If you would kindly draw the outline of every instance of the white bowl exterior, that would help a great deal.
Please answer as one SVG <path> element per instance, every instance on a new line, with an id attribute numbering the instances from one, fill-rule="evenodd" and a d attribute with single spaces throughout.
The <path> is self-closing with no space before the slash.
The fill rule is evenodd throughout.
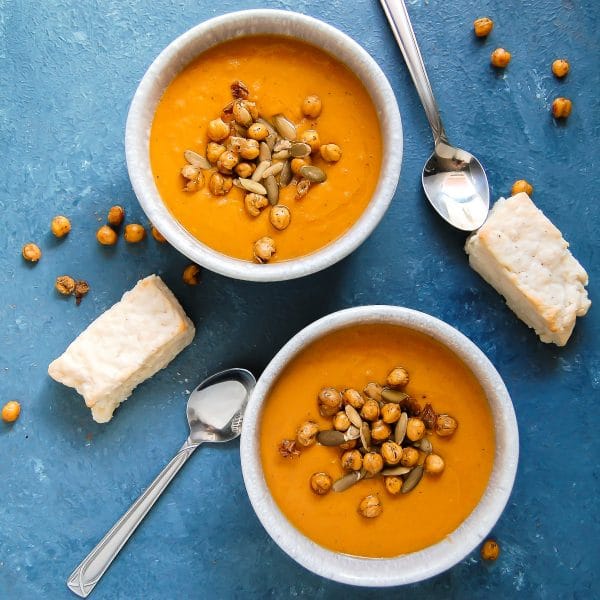
<path id="1" fill-rule="evenodd" d="M 447 570 L 459 562 L 481 542 L 498 520 L 509 498 L 516 474 L 519 451 L 519 437 L 514 409 L 508 392 L 500 376 L 492 364 L 473 342 L 448 324 L 424 313 L 405 308 L 389 306 L 363 306 L 340 311 L 327 316 L 308 326 L 291 339 L 277 354 L 265 369 L 254 390 L 245 414 L 241 440 L 241 460 L 243 476 L 251 503 L 259 519 L 271 537 L 288 555 L 306 568 L 321 576 L 347 584 L 374 587 L 397 586 L 421 581 Z M 355 557 L 330 551 L 307 538 L 288 521 L 272 497 L 263 474 L 260 456 L 260 421 L 264 402 L 273 384 L 282 371 L 294 357 L 311 343 L 329 333 L 348 326 L 379 323 L 403 326 L 429 335 L 453 351 L 472 371 L 484 389 L 491 409 L 495 430 L 495 453 L 493 469 L 485 493 L 472 513 L 454 532 L 438 543 L 420 551 L 391 558 L 376 559 Z"/>
<path id="2" fill-rule="evenodd" d="M 191 29 L 176 39 L 159 55 L 146 72 L 133 98 L 126 124 L 125 147 L 128 171 L 134 191 L 146 215 L 172 245 L 189 258 L 215 272 L 238 279 L 254 281 L 280 281 L 305 276 L 335 264 L 356 249 L 373 231 L 385 213 L 393 197 L 399 177 L 402 158 L 403 140 L 401 119 L 396 99 L 387 79 L 377 64 L 360 45 L 335 28 L 311 17 L 288 11 L 261 9 L 236 12 L 211 19 Z M 214 45 L 241 36 L 268 34 L 293 37 L 321 48 L 345 64 L 356 74 L 368 91 L 378 113 L 383 141 L 383 157 L 379 181 L 371 201 L 357 222 L 342 236 L 319 251 L 292 260 L 262 265 L 229 257 L 214 250 L 193 237 L 171 214 L 162 200 L 154 182 L 150 163 L 149 148 L 150 131 L 156 108 L 166 88 L 176 75 L 196 57 Z"/>

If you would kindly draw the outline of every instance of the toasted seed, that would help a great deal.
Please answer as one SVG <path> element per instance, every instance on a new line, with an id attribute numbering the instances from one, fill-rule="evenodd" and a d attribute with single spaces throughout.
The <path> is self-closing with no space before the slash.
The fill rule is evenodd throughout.
<path id="1" fill-rule="evenodd" d="M 288 159 L 290 157 L 290 153 L 289 150 L 280 150 L 282 151 L 275 152 L 271 155 L 273 159 L 282 160 Z"/>
<path id="2" fill-rule="evenodd" d="M 401 391 L 384 388 L 381 395 L 383 399 L 387 402 L 396 403 L 394 404 L 399 404 L 403 402 L 408 399 L 409 395 Z"/>
<path id="3" fill-rule="evenodd" d="M 243 127 L 247 127 L 252 124 L 253 120 L 249 110 L 244 104 L 244 101 L 239 99 L 233 102 L 233 114 L 235 121 Z"/>
<path id="4" fill-rule="evenodd" d="M 206 170 L 211 169 L 211 165 L 207 159 L 199 154 L 191 150 L 187 150 L 184 152 L 184 156 L 188 163 L 194 166 L 194 167 Z"/>
<path id="5" fill-rule="evenodd" d="M 325 446 L 338 446 L 346 442 L 345 435 L 344 433 L 339 431 L 333 430 L 326 430 L 320 431 L 317 435 L 317 439 L 319 443 Z"/>
<path id="6" fill-rule="evenodd" d="M 360 429 L 360 438 L 362 444 L 365 449 L 369 449 L 371 445 L 371 437 L 369 423 L 363 422 Z"/>
<path id="7" fill-rule="evenodd" d="M 419 448 L 419 449 L 427 454 L 429 454 L 433 452 L 433 448 L 432 444 L 429 439 L 425 438 L 421 439 L 421 440 L 414 444 L 414 446 Z"/>
<path id="8" fill-rule="evenodd" d="M 291 168 L 291 164 L 289 160 L 283 163 L 283 167 L 279 179 L 279 186 L 282 188 L 287 186 L 291 182 L 293 175 Z"/>
<path id="9" fill-rule="evenodd" d="M 291 145 L 290 150 L 290 155 L 295 158 L 303 158 L 311 154 L 311 148 L 309 144 L 302 142 L 296 142 Z"/>
<path id="10" fill-rule="evenodd" d="M 409 467 L 397 466 L 388 468 L 381 470 L 381 475 L 386 476 L 399 476 L 407 474 L 413 469 Z"/>
<path id="11" fill-rule="evenodd" d="M 342 492 L 348 489 L 358 482 L 361 478 L 360 472 L 352 472 L 339 479 L 334 482 L 331 489 L 335 492 Z"/>
<path id="12" fill-rule="evenodd" d="M 304 197 L 308 192 L 312 183 L 307 179 L 302 179 L 297 183 L 296 190 L 296 199 L 300 199 Z"/>
<path id="13" fill-rule="evenodd" d="M 260 162 L 251 177 L 252 180 L 258 182 L 262 179 L 265 172 L 271 165 L 271 163 L 268 159 Z"/>
<path id="14" fill-rule="evenodd" d="M 420 464 L 411 470 L 404 482 L 401 489 L 401 493 L 404 494 L 409 492 L 413 490 L 418 484 L 421 481 L 424 471 L 423 467 Z"/>
<path id="15" fill-rule="evenodd" d="M 394 434 L 394 441 L 398 444 L 402 444 L 405 438 L 408 421 L 408 417 L 407 413 L 403 412 L 400 417 L 395 427 Z"/>
<path id="16" fill-rule="evenodd" d="M 309 180 L 310 182 L 319 183 L 326 181 L 327 177 L 324 171 L 318 167 L 311 165 L 304 165 L 300 170 L 300 175 L 305 178 Z"/>
<path id="17" fill-rule="evenodd" d="M 271 176 L 275 176 L 277 175 L 282 171 L 284 163 L 280 162 L 278 163 L 272 164 L 271 166 L 266 169 L 262 176 L 264 180 L 265 179 Z"/>
<path id="18" fill-rule="evenodd" d="M 239 178 L 239 182 L 242 188 L 246 189 L 248 191 L 262 195 L 266 195 L 267 192 L 264 186 L 257 182 L 251 179 Z"/>
<path id="19" fill-rule="evenodd" d="M 270 161 L 271 159 L 271 150 L 267 144 L 267 143 L 263 141 L 264 142 L 260 142 L 259 149 L 259 161 L 263 162 L 264 161 Z"/>
<path id="20" fill-rule="evenodd" d="M 345 433 L 346 442 L 347 441 L 349 441 L 357 439 L 360 437 L 360 429 L 354 426 L 352 424 Z"/>
<path id="21" fill-rule="evenodd" d="M 279 135 L 275 132 L 269 134 L 265 140 L 266 143 L 270 150 L 272 150 L 277 141 Z"/>
<path id="22" fill-rule="evenodd" d="M 264 181 L 264 185 L 269 203 L 273 206 L 277 204 L 279 200 L 279 188 L 276 180 L 274 176 L 270 174 Z"/>
<path id="23" fill-rule="evenodd" d="M 279 113 L 272 117 L 273 124 L 278 133 L 283 137 L 289 140 L 294 140 L 297 134 L 295 125 L 284 115 Z"/>
<path id="24" fill-rule="evenodd" d="M 357 428 L 361 428 L 363 423 L 361 418 L 359 414 L 353 406 L 347 404 L 344 409 L 351 423 Z"/>
<path id="25" fill-rule="evenodd" d="M 278 139 L 273 148 L 273 152 L 278 152 L 284 150 L 290 150 L 292 146 L 292 142 L 286 139 Z"/>

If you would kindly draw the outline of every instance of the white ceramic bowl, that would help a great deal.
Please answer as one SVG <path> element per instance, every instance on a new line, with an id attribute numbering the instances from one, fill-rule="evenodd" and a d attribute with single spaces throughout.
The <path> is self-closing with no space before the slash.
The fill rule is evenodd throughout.
<path id="1" fill-rule="evenodd" d="M 418 582 L 445 571 L 460 561 L 477 546 L 490 531 L 502 513 L 511 492 L 517 469 L 519 447 L 517 423 L 512 403 L 502 379 L 486 356 L 465 336 L 449 325 L 424 313 L 404 308 L 389 306 L 365 306 L 340 311 L 327 316 L 311 324 L 291 339 L 276 355 L 260 377 L 246 410 L 241 440 L 241 463 L 245 483 L 251 503 L 258 517 L 271 537 L 289 556 L 308 569 L 324 577 L 348 584 L 373 587 L 394 586 Z M 484 389 L 491 409 L 495 430 L 496 444 L 493 470 L 485 493 L 472 513 L 452 534 L 436 544 L 419 551 L 392 558 L 378 559 L 361 558 L 333 552 L 316 544 L 293 527 L 280 510 L 271 495 L 263 474 L 259 448 L 259 434 L 262 409 L 271 387 L 281 372 L 296 355 L 312 342 L 336 330 L 352 325 L 381 323 L 404 326 L 427 334 L 451 349 L 472 371 Z"/>
<path id="2" fill-rule="evenodd" d="M 316 19 L 293 12 L 261 9 L 236 12 L 208 20 L 183 34 L 162 51 L 146 72 L 134 96 L 127 119 L 125 145 L 128 171 L 134 191 L 146 215 L 174 247 L 193 261 L 213 271 L 238 279 L 256 281 L 278 281 L 296 278 L 316 272 L 336 263 L 356 249 L 370 234 L 382 218 L 392 199 L 399 178 L 403 144 L 402 128 L 399 109 L 389 82 L 377 64 L 362 47 L 342 32 Z M 348 66 L 360 79 L 368 91 L 378 112 L 383 142 L 383 157 L 380 177 L 372 199 L 359 219 L 343 236 L 317 252 L 285 262 L 261 265 L 229 257 L 214 250 L 197 240 L 178 223 L 165 206 L 154 183 L 149 156 L 149 141 L 151 125 L 157 105 L 165 89 L 177 74 L 198 55 L 215 45 L 234 38 L 259 34 L 270 34 L 294 37 L 321 48 Z"/>

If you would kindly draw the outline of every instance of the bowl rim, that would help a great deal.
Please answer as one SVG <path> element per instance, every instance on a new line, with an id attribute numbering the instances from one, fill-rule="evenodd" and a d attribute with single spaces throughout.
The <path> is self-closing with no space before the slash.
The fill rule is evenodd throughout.
<path id="1" fill-rule="evenodd" d="M 261 523 L 278 546 L 298 563 L 316 574 L 346 584 L 370 587 L 387 587 L 414 583 L 430 578 L 451 568 L 467 556 L 489 533 L 501 515 L 508 501 L 516 476 L 519 453 L 519 433 L 513 405 L 502 378 L 484 353 L 467 337 L 449 324 L 425 313 L 408 308 L 384 305 L 372 305 L 345 309 L 326 316 L 307 326 L 289 340 L 270 362 L 259 379 L 246 409 L 240 447 L 242 473 L 250 501 Z M 264 402 L 271 387 L 285 366 L 300 352 L 312 342 L 334 331 L 358 324 L 385 324 L 398 325 L 422 332 L 440 342 L 455 353 L 472 371 L 484 389 L 491 409 L 495 431 L 495 445 L 494 464 L 487 487 L 479 502 L 468 517 L 455 531 L 439 542 L 422 550 L 391 558 L 362 558 L 334 552 L 316 544 L 295 528 L 280 510 L 270 493 L 261 466 L 259 437 L 260 419 Z"/>
<path id="2" fill-rule="evenodd" d="M 237 279 L 260 282 L 289 280 L 320 271 L 340 261 L 362 244 L 378 225 L 392 200 L 398 183 L 403 153 L 403 134 L 400 113 L 394 93 L 385 75 L 375 60 L 357 42 L 336 28 L 315 18 L 291 11 L 272 9 L 252 9 L 228 13 L 208 20 L 183 33 L 162 50 L 146 71 L 133 97 L 127 117 L 125 136 L 125 150 L 128 173 L 135 194 L 148 219 L 178 251 L 197 263 L 217 273 Z M 156 187 L 150 166 L 149 149 L 150 130 L 156 107 L 164 91 L 175 75 L 202 52 L 215 45 L 234 38 L 261 34 L 279 35 L 295 38 L 318 47 L 346 65 L 363 83 L 378 113 L 383 145 L 381 171 L 376 188 L 369 203 L 359 218 L 346 232 L 326 246 L 310 254 L 285 261 L 262 265 L 230 257 L 214 250 L 191 235 L 171 214 L 162 200 Z M 285 34 L 286 29 L 295 32 Z"/>

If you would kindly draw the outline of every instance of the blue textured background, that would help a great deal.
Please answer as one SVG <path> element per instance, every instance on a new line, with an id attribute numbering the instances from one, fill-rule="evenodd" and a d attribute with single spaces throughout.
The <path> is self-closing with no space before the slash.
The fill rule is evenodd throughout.
<path id="1" fill-rule="evenodd" d="M 359 304 L 390 303 L 416 308 L 446 320 L 473 339 L 498 367 L 513 397 L 521 431 L 521 462 L 512 499 L 494 531 L 503 550 L 496 564 L 482 564 L 476 552 L 446 574 L 391 596 L 417 598 L 589 598 L 599 596 L 598 405 L 600 386 L 600 321 L 596 305 L 579 324 L 567 348 L 544 345 L 505 306 L 503 300 L 469 268 L 462 247 L 464 236 L 445 225 L 426 204 L 420 188 L 420 169 L 431 148 L 428 126 L 377 1 L 349 2 L 221 0 L 183 0 L 176 2 L 101 0 L 0 0 L 0 199 L 2 234 L 0 238 L 0 402 L 15 398 L 22 402 L 22 416 L 12 427 L 0 423 L 0 598 L 69 598 L 64 579 L 180 446 L 186 435 L 185 392 L 208 373 L 232 365 L 246 366 L 258 374 L 278 348 L 301 327 L 330 311 Z M 99 247 L 93 235 L 111 203 L 124 203 L 131 219 L 144 220 L 128 181 L 123 152 L 124 123 L 131 96 L 149 63 L 169 41 L 200 21 L 235 9 L 261 6 L 293 9 L 322 18 L 356 38 L 382 66 L 397 94 L 405 129 L 405 156 L 398 193 L 384 222 L 357 252 L 337 266 L 304 280 L 271 285 L 240 283 L 207 272 L 200 287 L 187 289 L 179 279 L 187 259 L 151 239 L 138 246 Z M 591 277 L 590 296 L 598 303 L 600 275 L 597 148 L 600 132 L 598 48 L 600 5 L 593 0 L 492 1 L 412 0 L 409 8 L 451 140 L 474 152 L 487 167 L 494 198 L 507 193 L 513 180 L 525 177 L 535 185 L 534 201 L 559 227 Z M 372 593 L 328 582 L 299 568 L 271 542 L 254 516 L 243 488 L 237 443 L 225 448 L 202 447 L 171 486 L 94 592 L 96 598 L 370 597 Z M 95 425 L 78 395 L 48 379 L 46 366 L 95 317 L 112 304 L 142 276 L 158 271 L 174 290 L 198 326 L 196 342 L 167 369 L 142 386 L 108 426 Z M 90 280 L 92 291 L 79 307 L 55 294 L 52 282 L 63 272 Z M 556 94 L 573 98 L 575 111 L 565 125 L 553 122 L 548 107 Z M 73 232 L 62 242 L 49 234 L 50 218 L 62 212 L 72 218 Z M 481 42 L 472 36 L 471 20 L 488 13 L 497 24 L 489 40 Z M 497 73 L 489 67 L 489 52 L 500 45 L 514 53 L 508 70 Z M 40 243 L 45 256 L 32 267 L 20 258 L 20 247 L 29 239 Z M 568 56 L 573 69 L 564 82 L 552 78 L 549 67 L 553 58 Z"/>

